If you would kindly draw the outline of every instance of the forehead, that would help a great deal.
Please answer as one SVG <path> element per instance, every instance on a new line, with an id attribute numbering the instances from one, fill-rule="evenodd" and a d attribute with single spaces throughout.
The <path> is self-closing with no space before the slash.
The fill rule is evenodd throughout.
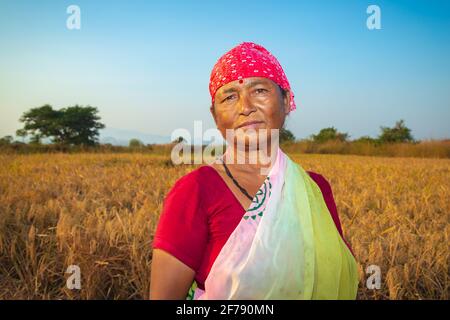
<path id="1" fill-rule="evenodd" d="M 228 83 L 224 85 L 217 90 L 216 94 L 221 94 L 228 90 L 232 89 L 236 89 L 242 87 L 248 87 L 253 86 L 259 84 L 271 85 L 275 85 L 275 83 L 271 80 L 267 78 L 263 77 L 250 77 L 240 80 L 235 80 Z"/>

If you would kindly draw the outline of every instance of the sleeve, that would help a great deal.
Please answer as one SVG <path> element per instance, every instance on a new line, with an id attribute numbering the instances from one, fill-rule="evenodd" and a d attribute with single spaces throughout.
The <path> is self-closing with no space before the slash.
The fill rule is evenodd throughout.
<path id="1" fill-rule="evenodd" d="M 192 175 L 188 175 L 181 178 L 177 181 L 164 200 L 163 207 L 155 233 L 153 244 L 153 248 L 163 250 L 170 254 L 197 272 L 201 264 L 208 237 L 208 224 L 207 213 L 202 206 L 200 185 Z"/>

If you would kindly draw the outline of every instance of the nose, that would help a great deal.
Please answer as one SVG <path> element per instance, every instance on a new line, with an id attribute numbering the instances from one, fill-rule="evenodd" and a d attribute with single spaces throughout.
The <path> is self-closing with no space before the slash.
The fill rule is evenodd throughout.
<path id="1" fill-rule="evenodd" d="M 240 98 L 238 107 L 239 109 L 239 113 L 247 116 L 248 115 L 257 110 L 253 103 L 250 97 L 247 93 L 243 93 Z"/>

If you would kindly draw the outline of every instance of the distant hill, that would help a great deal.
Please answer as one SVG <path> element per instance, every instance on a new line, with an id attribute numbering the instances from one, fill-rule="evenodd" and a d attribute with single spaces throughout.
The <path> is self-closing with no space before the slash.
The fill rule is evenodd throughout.
<path id="1" fill-rule="evenodd" d="M 143 133 L 138 131 L 128 130 L 113 128 L 107 128 L 100 130 L 100 143 L 104 144 L 109 143 L 113 145 L 128 146 L 130 140 L 134 138 L 138 139 L 145 144 L 163 144 L 171 142 L 171 136 L 163 136 Z M 209 144 L 213 141 L 219 144 L 223 143 L 223 139 L 216 141 L 212 139 L 203 139 L 202 142 L 204 145 Z"/>
<path id="2" fill-rule="evenodd" d="M 135 138 L 141 141 L 146 144 L 151 144 L 155 143 L 157 144 L 170 143 L 170 138 L 168 135 L 167 137 L 158 135 L 148 134 L 137 131 L 121 129 L 107 127 L 107 128 L 99 130 L 99 139 L 100 143 L 104 144 L 109 143 L 113 145 L 120 146 L 128 146 L 130 139 Z M 30 143 L 30 137 L 23 138 L 13 135 L 16 141 L 21 141 L 26 143 Z M 41 140 L 43 144 L 47 144 L 51 143 L 51 138 L 45 138 Z"/>
<path id="3" fill-rule="evenodd" d="M 166 143 L 170 143 L 170 137 L 163 136 L 144 133 L 137 131 L 121 129 L 107 127 L 99 131 L 100 135 L 99 141 L 103 144 L 108 143 L 115 145 L 124 146 L 128 146 L 129 140 L 134 138 L 139 140 L 146 144 L 151 144 L 155 143 L 157 144 Z"/>
<path id="4" fill-rule="evenodd" d="M 146 144 L 165 144 L 171 142 L 171 137 L 145 133 L 138 131 L 106 127 L 106 128 L 99 130 L 99 142 L 102 144 L 111 144 L 117 146 L 128 146 L 130 140 L 134 138 L 139 140 Z M 29 137 L 24 138 L 13 135 L 14 139 L 20 141 L 27 143 L 31 142 Z M 43 144 L 47 144 L 51 143 L 51 138 L 46 138 L 41 140 Z M 212 139 L 208 140 L 204 139 L 202 144 L 207 144 L 211 143 Z M 219 144 L 222 143 L 222 138 L 218 141 L 214 141 Z"/>

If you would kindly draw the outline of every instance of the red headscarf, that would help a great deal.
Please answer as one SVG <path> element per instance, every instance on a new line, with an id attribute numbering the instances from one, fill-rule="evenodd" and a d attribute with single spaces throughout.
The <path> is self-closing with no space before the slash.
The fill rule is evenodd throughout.
<path id="1" fill-rule="evenodd" d="M 294 99 L 294 95 L 291 90 L 288 80 L 281 66 L 278 61 L 270 52 L 260 45 L 250 42 L 243 42 L 224 54 L 216 63 L 211 73 L 209 87 L 212 100 L 212 104 L 214 104 L 214 98 L 217 90 L 222 86 L 232 81 L 250 77 L 265 77 L 275 82 L 282 88 L 290 91 L 290 110 L 296 110 L 296 105 Z"/>

